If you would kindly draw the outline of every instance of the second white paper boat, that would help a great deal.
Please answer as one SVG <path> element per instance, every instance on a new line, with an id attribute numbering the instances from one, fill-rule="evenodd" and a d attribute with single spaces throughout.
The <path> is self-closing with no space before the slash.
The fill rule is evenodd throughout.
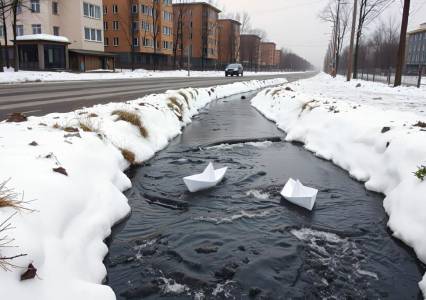
<path id="1" fill-rule="evenodd" d="M 302 207 L 307 209 L 311 211 L 315 203 L 318 190 L 310 187 L 304 186 L 298 179 L 297 181 L 290 178 L 282 190 L 281 195 L 290 202 L 294 204 Z"/>
<path id="2" fill-rule="evenodd" d="M 210 162 L 206 169 L 202 173 L 190 176 L 183 178 L 183 180 L 187 187 L 190 192 L 197 192 L 203 190 L 208 189 L 215 186 L 222 181 L 224 177 L 227 170 L 227 167 L 215 170 L 213 164 Z"/>

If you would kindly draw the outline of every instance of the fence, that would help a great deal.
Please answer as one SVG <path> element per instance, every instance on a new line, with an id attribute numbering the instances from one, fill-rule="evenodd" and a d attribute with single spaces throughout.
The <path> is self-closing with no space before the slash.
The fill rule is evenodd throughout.
<path id="1" fill-rule="evenodd" d="M 395 69 L 382 70 L 376 69 L 361 69 L 358 73 L 358 79 L 369 81 L 377 82 L 381 82 L 389 84 L 389 85 L 394 84 L 395 76 Z M 426 86 L 426 66 L 424 66 L 420 68 L 419 67 L 417 72 L 408 72 L 406 70 L 402 76 L 402 84 L 408 86 L 413 86 L 422 87 Z"/>

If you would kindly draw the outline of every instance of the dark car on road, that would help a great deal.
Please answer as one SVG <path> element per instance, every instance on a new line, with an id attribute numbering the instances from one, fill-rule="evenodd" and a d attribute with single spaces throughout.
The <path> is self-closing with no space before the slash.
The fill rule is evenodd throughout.
<path id="1" fill-rule="evenodd" d="M 225 76 L 243 76 L 243 66 L 240 64 L 230 64 L 226 67 L 225 72 Z"/>

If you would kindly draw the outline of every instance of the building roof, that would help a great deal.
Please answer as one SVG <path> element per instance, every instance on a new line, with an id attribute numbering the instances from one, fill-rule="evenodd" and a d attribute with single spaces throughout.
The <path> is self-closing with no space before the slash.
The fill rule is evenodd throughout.
<path id="1" fill-rule="evenodd" d="M 227 22 L 235 23 L 241 26 L 242 25 L 240 21 L 239 23 L 239 21 L 227 18 L 228 19 L 218 19 L 218 22 L 229 21 Z"/>
<path id="2" fill-rule="evenodd" d="M 186 2 L 182 3 L 173 3 L 173 6 L 184 5 L 204 5 L 209 7 L 210 8 L 214 10 L 218 13 L 222 12 L 216 7 L 211 4 L 204 1 L 197 1 L 195 0 L 195 1 L 187 3 Z"/>
<path id="3" fill-rule="evenodd" d="M 261 39 L 258 35 L 254 34 L 241 34 L 240 36 L 241 38 L 248 37 L 254 37 L 258 39 Z"/>
<path id="4" fill-rule="evenodd" d="M 16 39 L 18 41 L 48 41 L 53 42 L 66 43 L 70 44 L 70 43 L 69 39 L 63 36 L 58 36 L 47 34 L 35 34 L 31 35 L 25 35 L 17 36 Z"/>
<path id="5" fill-rule="evenodd" d="M 276 43 L 272 42 L 263 42 L 260 44 L 267 44 L 276 45 Z"/>
<path id="6" fill-rule="evenodd" d="M 415 30 L 407 32 L 407 34 L 411 35 L 412 34 L 424 32 L 426 32 L 426 22 L 421 24 L 420 24 L 419 28 Z"/>

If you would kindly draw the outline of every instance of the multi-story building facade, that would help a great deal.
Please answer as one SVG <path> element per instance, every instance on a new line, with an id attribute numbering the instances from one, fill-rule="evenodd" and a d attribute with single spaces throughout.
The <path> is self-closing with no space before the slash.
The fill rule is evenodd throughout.
<path id="1" fill-rule="evenodd" d="M 173 51 L 173 13 L 172 0 L 133 0 L 129 1 L 117 0 L 103 0 L 104 27 L 105 37 L 104 42 L 106 51 L 118 54 L 117 59 L 118 66 L 125 67 L 161 67 L 169 65 Z"/>
<path id="2" fill-rule="evenodd" d="M 69 43 L 68 47 L 69 51 L 69 67 L 76 70 L 84 71 L 94 69 L 113 67 L 109 59 L 109 55 L 104 53 L 103 40 L 102 0 L 26 0 L 25 4 L 18 9 L 17 22 L 17 40 L 24 40 L 28 46 L 31 41 L 44 40 L 45 45 L 52 44 L 61 39 L 52 38 L 48 36 L 61 36 L 66 38 Z M 11 25 L 7 27 L 7 38 L 10 42 L 13 38 L 12 23 L 10 19 L 6 22 Z M 26 65 L 24 60 L 28 53 L 22 53 L 20 51 L 21 61 Z M 5 39 L 4 34 L 1 30 L 2 45 L 5 45 Z M 66 65 L 54 64 L 58 68 L 66 68 Z M 53 56 L 59 59 L 58 53 L 55 52 Z M 68 61 L 68 57 L 64 60 Z"/>
<path id="3" fill-rule="evenodd" d="M 219 35 L 218 46 L 218 59 L 219 63 L 223 66 L 230 63 L 240 62 L 240 29 L 241 23 L 237 21 L 230 19 L 219 19 L 218 22 Z"/>
<path id="4" fill-rule="evenodd" d="M 213 68 L 217 66 L 218 58 L 218 15 L 221 11 L 210 4 L 203 2 L 195 3 L 173 3 L 174 21 L 174 27 L 175 59 L 181 61 L 180 65 L 188 59 L 188 54 L 193 67 L 197 69 Z"/>
<path id="5" fill-rule="evenodd" d="M 259 67 L 260 63 L 260 57 L 261 59 L 260 50 L 261 39 L 259 36 L 252 34 L 240 34 L 240 61 L 243 65 L 245 69 L 248 69 L 253 71 L 257 71 Z"/>
<path id="6" fill-rule="evenodd" d="M 417 72 L 420 66 L 426 66 L 426 22 L 420 25 L 419 29 L 409 32 L 408 33 L 408 39 L 406 60 L 406 64 L 408 72 Z"/>
<path id="7" fill-rule="evenodd" d="M 276 48 L 276 44 L 272 42 L 263 42 L 260 44 L 261 60 L 261 64 L 262 68 L 270 68 L 274 66 L 275 52 Z"/>

